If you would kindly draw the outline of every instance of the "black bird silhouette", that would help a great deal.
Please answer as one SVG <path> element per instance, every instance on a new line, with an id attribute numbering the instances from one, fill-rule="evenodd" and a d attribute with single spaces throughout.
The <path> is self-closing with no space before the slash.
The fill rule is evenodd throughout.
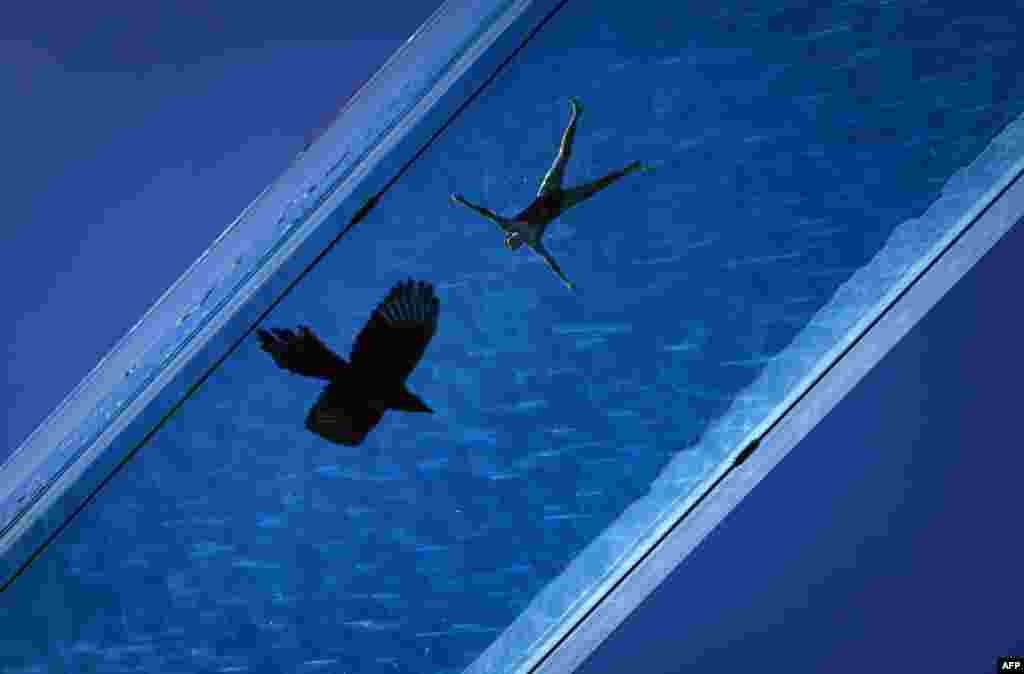
<path id="1" fill-rule="evenodd" d="M 332 442 L 350 446 L 359 445 L 382 418 L 386 410 L 433 413 L 432 409 L 406 387 L 405 381 L 419 362 L 436 330 L 440 304 L 431 283 L 409 280 L 396 285 L 372 313 L 369 320 L 355 339 L 349 363 L 345 361 L 320 340 L 307 325 L 294 330 L 280 329 L 256 330 L 262 349 L 270 354 L 278 366 L 293 373 L 328 380 L 328 384 L 306 418 L 305 428 Z"/>

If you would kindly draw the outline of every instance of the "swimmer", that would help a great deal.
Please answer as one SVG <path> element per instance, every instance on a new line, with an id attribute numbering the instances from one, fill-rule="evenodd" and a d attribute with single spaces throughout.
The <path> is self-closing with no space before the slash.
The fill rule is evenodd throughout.
<path id="1" fill-rule="evenodd" d="M 557 157 L 542 181 L 536 197 L 530 205 L 512 218 L 503 217 L 481 206 L 475 205 L 459 194 L 453 194 L 451 198 L 453 202 L 462 204 L 497 224 L 506 234 L 504 241 L 506 247 L 514 251 L 525 244 L 544 260 L 569 288 L 575 290 L 575 286 L 564 274 L 557 263 L 543 245 L 542 239 L 548 225 L 568 209 L 584 201 L 621 178 L 635 171 L 649 169 L 639 161 L 635 161 L 623 168 L 594 181 L 564 190 L 562 184 L 565 169 L 570 157 L 578 119 L 584 108 L 578 99 L 574 98 L 570 100 L 571 114 L 570 120 L 563 134 Z"/>

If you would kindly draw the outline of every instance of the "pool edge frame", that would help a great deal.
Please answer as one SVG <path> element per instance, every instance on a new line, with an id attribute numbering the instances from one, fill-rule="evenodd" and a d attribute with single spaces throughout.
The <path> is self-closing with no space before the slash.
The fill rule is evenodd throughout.
<path id="1" fill-rule="evenodd" d="M 579 668 L 633 611 L 694 551 L 703 540 L 810 431 L 858 384 L 861 380 L 1024 215 L 1024 174 L 1018 174 L 907 288 L 808 391 L 767 432 L 755 441 L 688 513 L 600 601 L 528 671 L 532 674 L 566 674 Z"/>
<path id="2" fill-rule="evenodd" d="M 265 203 L 273 194 L 298 196 L 315 169 L 337 161 L 331 149 L 345 130 L 360 123 L 359 114 L 366 114 L 394 100 L 385 85 L 417 65 L 419 54 L 439 40 L 450 40 L 452 21 L 489 1 L 496 16 L 491 24 L 467 23 L 463 29 L 476 34 L 410 109 L 397 117 L 368 148 L 365 155 L 298 227 L 303 233 L 289 238 L 210 321 L 167 364 L 114 419 L 46 488 L 38 492 L 0 535 L 0 594 L 12 583 L 133 452 L 128 446 L 141 446 L 174 408 L 190 389 L 216 363 L 227 347 L 215 339 L 239 337 L 246 331 L 238 326 L 255 322 L 263 306 L 271 305 L 289 286 L 282 267 L 311 259 L 333 238 L 323 225 L 338 212 L 348 216 L 365 208 L 365 199 L 386 186 L 394 165 L 420 148 L 411 131 L 441 124 L 451 110 L 473 96 L 463 89 L 488 76 L 488 69 L 509 52 L 518 52 L 520 31 L 529 32 L 562 2 L 555 0 L 477 0 L 477 4 L 446 0 L 349 99 L 330 126 L 278 176 L 174 283 L 25 440 L 0 467 L 0 504 L 36 477 L 36 472 L 56 445 L 88 417 L 123 373 L 152 346 L 153 326 L 167 324 L 167 316 L 176 319 L 186 305 L 175 294 L 201 272 L 208 272 L 213 259 L 233 257 L 217 250 L 223 239 L 247 217 L 279 206 Z"/>

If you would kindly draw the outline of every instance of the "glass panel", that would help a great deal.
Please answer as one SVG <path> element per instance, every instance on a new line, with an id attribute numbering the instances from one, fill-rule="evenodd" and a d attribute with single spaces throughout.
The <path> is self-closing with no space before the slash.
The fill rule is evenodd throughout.
<path id="1" fill-rule="evenodd" d="M 1005 14 L 951 1 L 874 6 L 837 3 L 830 9 L 731 2 L 706 5 L 569 2 L 388 193 L 374 212 L 273 311 L 266 326 L 309 325 L 342 354 L 393 283 L 408 276 L 434 281 L 442 304 L 438 331 L 408 383 L 437 413 L 389 413 L 358 448 L 335 446 L 306 431 L 302 423 L 323 384 L 282 372 L 251 338 L 208 379 L 126 468 L 4 596 L 0 664 L 14 671 L 48 666 L 56 671 L 314 671 L 403 672 L 512 671 L 528 665 L 719 473 L 1020 169 L 1024 136 L 1016 119 L 1024 107 L 1016 66 L 1024 56 Z M 554 221 L 543 240 L 579 292 L 570 292 L 530 249 L 506 250 L 498 227 L 447 199 L 454 191 L 507 216 L 529 204 L 555 155 L 568 114 L 567 95 L 585 103 L 564 182 L 569 189 L 643 158 L 655 170 L 626 176 Z"/>
<path id="2" fill-rule="evenodd" d="M 0 474 L 0 591 L 23 563 L 178 403 L 227 352 L 296 277 L 337 235 L 338 230 L 318 227 L 331 211 L 339 218 L 355 215 L 412 154 L 399 140 L 417 121 L 423 129 L 433 128 L 452 115 L 444 104 L 458 105 L 467 94 L 457 88 L 444 98 L 454 82 L 472 91 L 550 10 L 551 0 L 524 5 L 510 0 L 482 0 L 472 3 L 450 2 L 443 5 L 345 106 L 338 120 L 275 181 L 263 191 L 32 435 L 3 465 Z"/>

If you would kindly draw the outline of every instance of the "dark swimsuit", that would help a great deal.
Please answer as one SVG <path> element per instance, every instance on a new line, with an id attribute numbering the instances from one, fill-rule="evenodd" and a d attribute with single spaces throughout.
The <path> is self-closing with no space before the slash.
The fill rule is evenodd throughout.
<path id="1" fill-rule="evenodd" d="M 561 195 L 556 192 L 550 192 L 538 197 L 525 209 L 514 217 L 515 221 L 528 223 L 536 225 L 542 225 L 546 224 L 552 220 L 558 215 L 561 205 Z"/>

